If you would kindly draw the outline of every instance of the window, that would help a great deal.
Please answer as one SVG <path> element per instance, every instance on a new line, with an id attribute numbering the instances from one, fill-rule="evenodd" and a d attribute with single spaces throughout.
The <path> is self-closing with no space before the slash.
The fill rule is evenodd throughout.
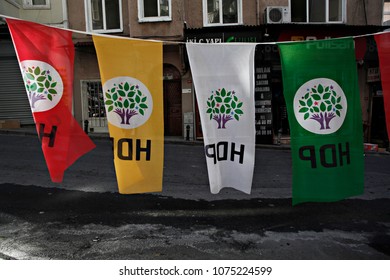
<path id="1" fill-rule="evenodd" d="M 383 25 L 387 25 L 386 26 L 390 25 L 390 0 L 386 1 L 386 0 L 384 1 L 383 14 Z"/>
<path id="2" fill-rule="evenodd" d="M 23 8 L 26 9 L 50 9 L 50 0 L 23 0 Z"/>
<path id="3" fill-rule="evenodd" d="M 87 31 L 92 32 L 108 33 L 117 32 L 123 32 L 122 13 L 122 0 L 85 0 L 86 12 L 86 27 Z"/>
<path id="4" fill-rule="evenodd" d="M 171 0 L 138 0 L 138 4 L 139 20 L 141 22 L 166 21 L 171 21 Z"/>
<path id="5" fill-rule="evenodd" d="M 108 132 L 107 120 L 104 102 L 102 86 L 101 81 L 97 80 L 81 81 L 81 87 L 83 107 L 83 120 L 88 120 L 89 130 L 92 132 Z"/>
<path id="6" fill-rule="evenodd" d="M 320 23 L 344 23 L 346 16 L 346 0 L 290 0 L 291 20 L 293 22 Z"/>
<path id="7" fill-rule="evenodd" d="M 205 26 L 226 25 L 233 25 L 242 24 L 242 0 L 203 0 L 203 10 L 204 24 Z"/>

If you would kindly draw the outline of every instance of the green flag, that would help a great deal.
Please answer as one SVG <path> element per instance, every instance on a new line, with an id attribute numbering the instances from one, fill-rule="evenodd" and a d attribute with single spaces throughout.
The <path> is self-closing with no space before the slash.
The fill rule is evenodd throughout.
<path id="1" fill-rule="evenodd" d="M 293 205 L 304 202 L 328 202 L 340 200 L 348 197 L 362 194 L 364 186 L 364 165 L 362 123 L 361 109 L 354 49 L 354 42 L 352 38 L 284 43 L 278 43 L 281 55 L 284 93 L 289 119 L 291 134 L 291 146 L 293 165 Z"/>

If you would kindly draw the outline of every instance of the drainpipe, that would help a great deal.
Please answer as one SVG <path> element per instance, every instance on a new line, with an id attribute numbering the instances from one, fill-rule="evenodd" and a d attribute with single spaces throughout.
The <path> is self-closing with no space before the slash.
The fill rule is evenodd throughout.
<path id="1" fill-rule="evenodd" d="M 63 16 L 63 25 L 65 29 L 66 27 L 66 30 L 69 26 L 68 16 L 67 1 L 67 0 L 62 0 L 62 4 Z"/>

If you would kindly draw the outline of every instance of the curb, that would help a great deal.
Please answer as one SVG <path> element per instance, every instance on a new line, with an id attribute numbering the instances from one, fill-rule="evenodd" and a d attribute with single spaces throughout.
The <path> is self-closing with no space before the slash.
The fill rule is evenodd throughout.
<path id="1" fill-rule="evenodd" d="M 29 130 L 11 129 L 0 129 L 0 134 L 11 135 L 19 135 L 26 136 L 37 135 L 37 132 L 34 130 Z"/>
<path id="2" fill-rule="evenodd" d="M 0 129 L 0 134 L 7 135 L 33 136 L 37 136 L 37 131 L 36 133 L 35 127 L 27 129 Z M 168 138 L 163 139 L 165 144 L 175 144 L 195 146 L 203 146 L 203 140 L 187 140 L 180 138 Z M 256 149 L 269 149 L 286 150 L 290 150 L 290 145 L 272 145 L 260 144 L 256 144 Z M 109 136 L 108 133 L 89 133 L 88 136 L 93 140 L 109 140 Z"/>
<path id="3" fill-rule="evenodd" d="M 0 134 L 7 135 L 35 136 L 37 135 L 35 128 L 29 129 L 0 129 Z M 203 146 L 203 140 L 194 141 L 196 140 L 185 140 L 181 138 L 165 138 L 164 141 L 165 144 L 174 144 L 194 146 Z M 274 145 L 260 144 L 256 144 L 256 149 L 262 149 L 285 150 L 291 150 L 291 145 Z M 110 140 L 108 133 L 91 133 L 87 135 L 93 140 Z M 363 154 L 376 155 L 390 155 L 390 152 L 386 151 L 383 152 L 367 151 Z"/>
<path id="4" fill-rule="evenodd" d="M 34 128 L 28 129 L 0 129 L 0 134 L 7 135 L 31 136 L 38 136 L 34 126 Z M 188 146 L 203 146 L 203 140 L 187 140 L 180 138 L 168 138 L 170 137 L 164 139 L 164 143 L 167 144 L 190 145 Z M 276 145 L 256 144 L 256 149 L 266 149 L 285 150 L 289 150 L 291 149 L 289 145 Z M 108 133 L 89 133 L 88 136 L 93 140 L 104 140 L 102 141 L 110 140 Z"/>

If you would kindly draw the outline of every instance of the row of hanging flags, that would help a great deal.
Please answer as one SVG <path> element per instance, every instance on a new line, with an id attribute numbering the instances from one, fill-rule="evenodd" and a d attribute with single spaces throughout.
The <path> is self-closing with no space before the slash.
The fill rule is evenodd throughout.
<path id="1" fill-rule="evenodd" d="M 291 149 L 293 165 L 293 204 L 312 201 L 317 202 L 329 202 L 363 194 L 364 182 L 364 160 L 361 109 L 355 59 L 354 38 L 349 38 L 299 42 L 277 42 L 281 55 L 284 94 L 287 106 L 291 133 Z M 154 192 L 162 191 L 164 137 L 163 126 L 162 42 L 103 36 L 91 34 L 96 49 L 103 87 L 104 100 L 110 136 L 113 140 L 114 161 L 119 191 L 123 194 Z M 204 149 L 208 172 L 211 192 L 217 194 L 223 188 L 233 188 L 250 195 L 254 171 L 255 153 L 254 58 L 256 44 L 196 44 L 186 43 L 204 135 Z M 72 101 L 74 46 L 72 42 L 72 31 L 60 29 L 21 20 L 6 18 L 16 51 L 39 138 L 52 182 L 61 182 L 66 169 L 95 146 L 72 116 Z M 390 33 L 379 33 L 374 35 L 378 48 L 388 131 L 390 136 Z"/>

